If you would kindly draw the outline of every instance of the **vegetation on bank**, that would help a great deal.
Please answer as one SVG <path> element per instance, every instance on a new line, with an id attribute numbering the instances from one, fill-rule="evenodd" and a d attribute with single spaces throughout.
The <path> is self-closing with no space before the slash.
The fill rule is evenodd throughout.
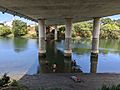
<path id="1" fill-rule="evenodd" d="M 99 90 L 120 90 L 120 83 L 119 85 L 115 85 L 109 86 L 103 85 L 101 89 Z"/>
<path id="2" fill-rule="evenodd" d="M 37 38 L 38 36 L 38 26 L 35 27 L 35 30 L 37 34 L 31 34 L 27 33 L 30 31 L 27 28 L 27 24 L 24 22 L 20 20 L 14 20 L 12 23 L 12 28 L 11 28 L 7 26 L 0 26 L 0 36 L 5 37 L 17 37 L 32 38 Z M 116 20 L 112 20 L 109 18 L 103 18 L 101 21 L 101 27 L 100 38 L 105 39 L 120 39 L 120 19 Z M 72 33 L 72 38 L 92 38 L 93 22 L 94 21 L 84 21 L 86 22 L 81 22 L 73 24 Z M 60 26 L 59 29 L 59 36 L 60 38 L 64 38 L 65 36 L 65 26 Z"/>
<path id="3" fill-rule="evenodd" d="M 15 80 L 13 80 L 11 81 L 9 76 L 7 76 L 6 72 L 2 77 L 1 79 L 0 77 L 0 90 L 28 90 L 28 87 L 25 86 L 20 84 Z"/>
<path id="4" fill-rule="evenodd" d="M 14 20 L 12 23 L 12 32 L 14 36 L 14 37 L 18 37 L 26 35 L 28 32 L 27 27 L 27 23 L 23 22 L 20 20 Z"/>
<path id="5" fill-rule="evenodd" d="M 0 36 L 2 36 L 6 37 L 8 35 L 12 33 L 11 29 L 7 26 L 1 26 L 0 29 Z"/>
<path id="6" fill-rule="evenodd" d="M 27 23 L 24 22 L 20 20 L 13 20 L 12 25 L 12 27 L 11 27 L 4 25 L 0 25 L 0 36 L 3 37 L 17 37 L 30 38 L 36 38 L 37 35 L 35 34 L 31 34 L 27 33 L 29 32 L 29 28 L 28 30 L 27 26 L 28 28 Z"/>
<path id="7" fill-rule="evenodd" d="M 103 39 L 120 39 L 120 19 L 116 20 L 112 20 L 109 18 L 105 18 L 101 20 L 101 27 L 100 38 Z M 75 38 L 79 37 L 82 38 L 92 38 L 93 23 L 93 21 L 84 21 L 86 22 L 82 22 L 73 24 L 72 33 L 72 37 Z M 59 31 L 60 35 L 60 37 L 64 37 L 65 33 L 64 35 L 65 31 L 65 26 L 61 26 L 59 29 L 60 33 Z"/>

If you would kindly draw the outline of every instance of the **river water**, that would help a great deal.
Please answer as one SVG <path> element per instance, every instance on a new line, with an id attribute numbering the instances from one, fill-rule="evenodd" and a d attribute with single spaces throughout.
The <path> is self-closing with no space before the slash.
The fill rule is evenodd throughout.
<path id="1" fill-rule="evenodd" d="M 120 40 L 100 40 L 100 45 L 98 59 L 93 63 L 92 63 L 90 59 L 91 51 L 90 52 L 91 46 L 91 40 L 73 40 L 72 43 L 72 48 L 73 52 L 71 58 L 64 58 L 64 53 L 63 55 L 64 49 L 64 40 L 59 41 L 55 42 L 53 40 L 49 41 L 46 42 L 47 50 L 46 58 L 40 58 L 38 54 L 38 46 L 39 48 L 38 41 L 35 39 L 30 39 L 16 38 L 12 39 L 6 38 L 0 38 L 0 74 L 6 73 L 16 75 L 28 74 L 31 75 L 36 74 L 49 72 L 53 72 L 52 69 L 52 65 L 55 63 L 57 65 L 57 69 L 56 72 L 61 73 L 66 72 L 64 73 L 72 72 L 71 69 L 71 61 L 75 60 L 78 66 L 82 73 L 91 73 L 91 69 L 92 67 L 95 71 L 95 73 L 120 73 Z M 47 68 L 45 62 L 48 61 L 48 66 Z M 46 71 L 46 68 L 50 70 Z M 95 65 L 90 65 L 93 64 L 94 64 Z"/>

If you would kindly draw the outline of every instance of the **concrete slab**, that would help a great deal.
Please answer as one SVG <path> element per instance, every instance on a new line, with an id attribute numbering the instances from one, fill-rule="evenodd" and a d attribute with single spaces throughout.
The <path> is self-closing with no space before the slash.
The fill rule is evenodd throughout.
<path id="1" fill-rule="evenodd" d="M 85 20 L 89 20 L 93 18 L 94 17 L 101 17 L 110 15 L 119 14 L 120 12 L 120 0 L 11 0 L 0 0 L 0 10 L 2 11 L 6 11 L 1 7 L 3 7 L 10 10 L 12 10 L 8 12 L 10 13 L 19 15 L 24 16 L 27 18 L 35 20 L 40 19 L 46 18 L 44 19 L 48 20 L 46 22 L 46 24 L 50 25 L 55 24 L 64 24 L 65 21 L 64 18 L 72 18 L 74 19 L 73 22 L 83 21 Z"/>

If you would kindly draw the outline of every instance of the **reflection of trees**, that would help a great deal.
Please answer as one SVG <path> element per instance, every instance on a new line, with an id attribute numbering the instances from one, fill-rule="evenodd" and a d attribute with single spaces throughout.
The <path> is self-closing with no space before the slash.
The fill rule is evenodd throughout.
<path id="1" fill-rule="evenodd" d="M 28 40 L 24 38 L 14 38 L 13 40 L 14 48 L 15 52 L 19 52 L 24 51 L 27 47 Z"/>
<path id="2" fill-rule="evenodd" d="M 107 54 L 110 52 L 113 53 L 119 53 L 120 55 L 120 40 L 114 40 L 106 39 L 108 40 L 102 39 L 104 40 L 100 40 L 100 47 L 99 45 L 100 51 L 99 49 L 100 53 Z M 73 50 L 72 48 L 73 52 L 80 54 L 82 54 L 89 53 L 91 51 L 91 47 L 92 43 L 91 45 L 91 40 L 73 40 L 72 44 L 73 48 Z"/>
<path id="3" fill-rule="evenodd" d="M 75 53 L 83 55 L 84 54 L 88 54 L 91 50 L 90 49 L 82 48 L 74 48 L 71 50 Z"/>
<path id="4" fill-rule="evenodd" d="M 79 40 L 72 40 L 72 44 L 77 45 L 79 47 L 82 45 L 80 44 L 87 46 L 89 46 L 90 47 L 92 43 L 93 42 L 89 39 L 81 39 Z"/>
<path id="5" fill-rule="evenodd" d="M 110 39 L 112 40 L 109 39 L 107 40 L 100 40 L 100 49 L 101 47 L 100 53 L 107 54 L 108 52 L 115 53 L 119 53 L 120 55 L 120 50 L 119 52 L 120 48 L 120 44 L 119 46 L 120 42 L 120 40 L 114 40 Z"/>
<path id="6" fill-rule="evenodd" d="M 86 40 L 82 39 L 80 40 L 74 40 L 72 41 L 73 45 L 73 48 L 72 49 L 74 53 L 81 54 L 85 54 L 90 52 L 91 50 L 91 40 L 87 39 Z"/>
<path id="7" fill-rule="evenodd" d="M 64 58 L 64 54 L 61 52 L 57 50 L 54 49 L 56 49 L 55 46 L 55 42 L 53 41 L 47 41 L 46 47 L 47 45 L 46 50 L 47 50 L 46 54 L 46 58 L 43 58 L 39 57 L 40 67 L 40 72 L 43 73 L 53 72 L 52 67 L 52 66 L 55 62 L 57 66 L 57 68 L 56 72 L 61 72 L 59 73 L 66 72 L 70 72 L 71 70 L 71 58 Z M 45 62 L 47 59 L 48 63 L 48 65 L 47 65 L 49 70 L 50 71 L 46 70 L 46 66 Z"/>

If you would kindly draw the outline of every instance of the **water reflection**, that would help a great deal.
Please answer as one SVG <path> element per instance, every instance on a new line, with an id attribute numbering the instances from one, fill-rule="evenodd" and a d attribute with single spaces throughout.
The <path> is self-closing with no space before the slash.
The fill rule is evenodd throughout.
<path id="1" fill-rule="evenodd" d="M 64 61 L 60 64 L 58 63 L 59 62 L 53 61 L 57 63 L 54 63 L 52 61 L 48 60 L 45 58 L 39 57 L 39 61 L 40 67 L 38 69 L 38 74 L 41 73 L 72 73 L 70 72 L 75 73 L 82 73 L 82 71 L 78 65 L 77 65 L 73 68 L 72 64 L 70 63 L 72 62 L 70 58 L 63 58 L 65 59 L 61 61 Z"/>
<path id="2" fill-rule="evenodd" d="M 100 40 L 99 55 L 99 57 L 93 57 L 89 56 L 91 55 L 91 49 L 90 51 L 91 47 L 91 40 L 87 41 L 89 40 L 85 40 L 81 41 L 75 41 L 72 43 L 73 47 L 73 59 L 75 58 L 77 62 L 81 67 L 82 65 L 82 70 L 86 73 L 120 73 L 120 69 L 119 71 L 120 66 L 119 65 L 120 61 L 119 57 L 120 59 L 120 40 Z M 78 44 L 80 45 L 77 45 Z"/>
<path id="3" fill-rule="evenodd" d="M 120 45 L 120 40 L 108 40 L 110 39 L 106 40 L 102 40 L 101 38 L 99 48 L 100 52 L 99 53 L 105 54 L 112 53 L 116 53 L 114 54 L 119 53 L 120 56 L 120 47 L 119 43 Z M 81 55 L 88 53 L 91 51 L 91 44 L 92 46 L 91 42 L 93 41 L 89 40 L 73 40 L 72 43 L 72 48 L 73 52 Z"/>
<path id="4" fill-rule="evenodd" d="M 62 52 L 56 48 L 57 44 L 56 46 L 57 43 L 53 41 L 47 41 L 47 47 L 46 51 L 47 49 L 46 58 L 39 57 L 39 61 L 40 65 L 39 73 L 62 73 L 66 72 L 64 73 L 77 72 L 81 72 L 82 70 L 81 71 L 77 64 L 76 63 L 76 67 L 75 65 L 73 70 L 73 67 L 72 62 L 73 62 L 71 57 L 67 58 L 64 57 L 64 53 Z"/>
<path id="5" fill-rule="evenodd" d="M 97 69 L 98 59 L 98 54 L 95 54 L 91 53 L 90 64 L 90 73 L 97 73 Z"/>
<path id="6" fill-rule="evenodd" d="M 14 51 L 18 53 L 25 50 L 26 49 L 27 49 L 28 44 L 27 46 L 28 43 L 28 39 L 22 38 L 14 38 L 13 41 L 14 47 Z"/>
<path id="7" fill-rule="evenodd" d="M 64 53 L 64 40 L 57 42 L 51 41 L 47 41 L 47 53 L 46 58 L 38 58 L 38 51 L 37 40 L 35 39 L 23 39 L 17 38 L 13 39 L 1 38 L 0 41 L 0 64 L 1 62 L 0 69 L 0 73 L 9 72 L 15 74 L 28 74 L 45 73 L 57 73 L 62 72 L 60 73 L 66 72 L 64 73 L 74 72 L 93 73 L 120 73 L 120 44 L 120 40 L 100 40 L 100 50 L 99 57 L 95 58 L 90 56 L 91 54 L 91 41 L 89 40 L 81 40 L 73 41 L 72 44 L 73 53 L 71 58 L 64 58 L 63 51 Z M 71 61 L 75 61 L 74 60 L 76 61 L 76 70 L 74 70 L 72 66 Z M 53 67 L 56 67 L 56 70 L 53 70 Z"/>

